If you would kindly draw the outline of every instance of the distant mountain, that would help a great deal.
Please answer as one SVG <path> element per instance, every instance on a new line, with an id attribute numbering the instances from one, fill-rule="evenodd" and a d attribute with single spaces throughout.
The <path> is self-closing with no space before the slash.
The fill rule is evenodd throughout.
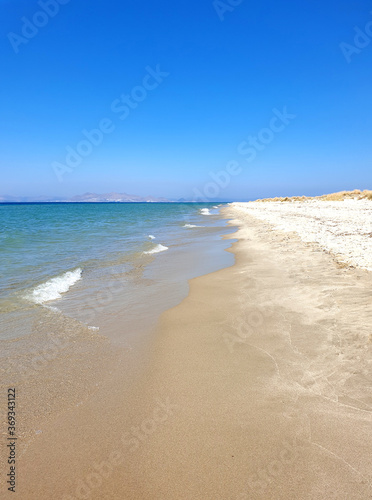
<path id="1" fill-rule="evenodd" d="M 86 193 L 82 195 L 78 195 L 71 198 L 65 201 L 72 202 L 168 202 L 169 200 L 165 198 L 158 198 L 150 196 L 144 197 L 122 193 L 113 192 L 109 193 L 103 194 L 90 193 Z"/>
<path id="2" fill-rule="evenodd" d="M 80 202 L 84 203 L 103 202 L 169 202 L 170 200 L 163 198 L 158 198 L 150 196 L 144 197 L 122 193 L 111 192 L 111 193 L 102 194 L 92 193 L 86 193 L 81 195 L 77 195 L 70 198 L 40 196 L 34 197 L 23 197 L 9 196 L 5 195 L 0 197 L 0 203 L 5 203 L 50 202 Z"/>

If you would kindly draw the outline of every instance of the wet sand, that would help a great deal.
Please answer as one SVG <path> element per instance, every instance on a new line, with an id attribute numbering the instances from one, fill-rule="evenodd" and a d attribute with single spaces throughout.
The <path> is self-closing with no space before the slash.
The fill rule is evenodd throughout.
<path id="1" fill-rule="evenodd" d="M 269 225 L 239 213 L 238 243 L 231 247 L 236 256 L 236 266 L 191 281 L 189 298 L 162 316 L 154 348 L 154 360 L 142 393 L 166 395 L 174 405 L 174 416 L 151 436 L 138 458 L 138 475 L 139 493 L 127 498 L 204 499 L 347 499 L 364 500 L 372 497 L 372 421 L 371 361 L 372 347 L 370 328 L 372 318 L 371 275 L 366 271 L 340 267 L 331 256 L 313 245 L 303 243 L 297 236 L 272 231 Z M 232 218 L 238 215 L 234 209 L 226 208 Z"/>
<path id="2" fill-rule="evenodd" d="M 86 385 L 87 396 L 81 405 L 74 404 L 45 421 L 42 432 L 31 442 L 18 463 L 18 490 L 11 498 L 46 499 L 210 500 L 223 499 L 307 500 L 330 499 L 367 500 L 372 498 L 372 337 L 370 331 L 372 316 L 371 272 L 341 266 L 316 245 L 302 242 L 295 234 L 272 231 L 270 225 L 230 207 L 222 209 L 240 229 L 228 238 L 239 238 L 231 249 L 237 259 L 234 266 L 191 280 L 189 297 L 162 315 L 154 335 L 143 348 L 142 364 L 123 351 L 98 348 L 81 356 L 79 366 L 92 374 L 97 390 L 88 393 L 93 381 Z M 75 374 L 76 362 L 68 373 Z"/>

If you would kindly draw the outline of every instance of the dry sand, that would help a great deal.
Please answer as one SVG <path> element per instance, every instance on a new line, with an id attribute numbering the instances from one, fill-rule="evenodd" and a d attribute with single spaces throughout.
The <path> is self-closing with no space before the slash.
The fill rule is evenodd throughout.
<path id="1" fill-rule="evenodd" d="M 332 257 L 313 244 L 307 244 L 295 235 L 272 230 L 270 225 L 230 206 L 223 210 L 239 228 L 232 249 L 236 257 L 236 265 L 190 281 L 190 294 L 182 303 L 163 314 L 140 370 L 128 388 L 125 382 L 128 372 L 124 353 L 117 356 L 109 374 L 92 361 L 91 368 L 106 374 L 96 392 L 81 405 L 57 414 L 44 425 L 43 432 L 26 450 L 19 464 L 18 493 L 8 497 L 26 500 L 73 499 L 172 500 L 324 500 L 372 500 L 372 411 L 371 272 L 339 266 Z"/>
<path id="2" fill-rule="evenodd" d="M 149 373 L 144 394 L 165 394 L 175 406 L 174 417 L 151 437 L 138 459 L 138 484 L 142 485 L 139 495 L 127 498 L 200 499 L 365 500 L 371 498 L 372 460 L 372 392 L 371 388 L 372 350 L 370 327 L 372 318 L 371 275 L 365 271 L 338 267 L 329 255 L 293 236 L 271 231 L 269 226 L 230 207 L 225 210 L 241 225 L 236 236 L 240 239 L 233 247 L 237 262 L 235 266 L 192 281 L 189 297 L 178 306 L 163 315 L 154 347 L 153 368 Z"/>
<path id="3" fill-rule="evenodd" d="M 340 262 L 372 271 L 372 202 L 367 199 L 347 199 L 340 201 L 328 201 L 316 199 L 302 201 L 293 201 L 289 203 L 277 202 L 264 203 L 260 202 L 234 203 L 234 208 L 250 214 L 255 217 L 272 224 L 273 228 L 286 232 L 296 232 L 304 242 L 315 242 L 323 249 L 331 253 Z"/>

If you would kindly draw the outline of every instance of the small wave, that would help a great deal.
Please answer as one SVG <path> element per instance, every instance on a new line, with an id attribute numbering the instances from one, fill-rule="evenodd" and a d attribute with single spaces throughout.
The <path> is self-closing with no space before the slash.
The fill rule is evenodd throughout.
<path id="1" fill-rule="evenodd" d="M 146 254 L 152 254 L 157 253 L 168 250 L 168 247 L 164 246 L 160 244 L 157 244 L 152 250 L 144 252 Z"/>
<path id="2" fill-rule="evenodd" d="M 186 224 L 182 227 L 188 228 L 203 227 L 205 226 L 203 226 L 190 224 Z"/>
<path id="3" fill-rule="evenodd" d="M 148 238 L 152 240 L 153 239 L 155 239 L 155 236 L 151 235 L 148 235 Z"/>
<path id="4" fill-rule="evenodd" d="M 204 215 L 211 215 L 210 212 L 211 211 L 207 208 L 202 208 L 201 210 L 200 208 L 200 213 Z"/>
<path id="5" fill-rule="evenodd" d="M 48 309 L 53 312 L 57 313 L 61 313 L 61 310 L 55 307 L 51 306 L 44 306 Z"/>
<path id="6" fill-rule="evenodd" d="M 37 304 L 42 304 L 49 301 L 54 300 L 61 298 L 61 294 L 67 292 L 75 283 L 81 279 L 82 269 L 78 268 L 73 271 L 69 271 L 61 275 L 51 279 L 46 282 L 41 284 L 34 288 L 32 292 L 26 296 L 27 299 Z"/>

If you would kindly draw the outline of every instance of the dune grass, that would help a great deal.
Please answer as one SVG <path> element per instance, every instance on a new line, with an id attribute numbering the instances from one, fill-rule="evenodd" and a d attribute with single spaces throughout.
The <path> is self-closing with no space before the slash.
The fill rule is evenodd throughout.
<path id="1" fill-rule="evenodd" d="M 349 199 L 354 199 L 361 200 L 366 199 L 372 201 L 372 190 L 362 190 L 356 189 L 352 191 L 342 191 L 325 195 L 313 197 L 300 196 L 288 197 L 280 197 L 261 199 L 255 200 L 258 202 L 282 202 L 305 201 L 313 200 L 328 201 L 341 201 Z"/>

